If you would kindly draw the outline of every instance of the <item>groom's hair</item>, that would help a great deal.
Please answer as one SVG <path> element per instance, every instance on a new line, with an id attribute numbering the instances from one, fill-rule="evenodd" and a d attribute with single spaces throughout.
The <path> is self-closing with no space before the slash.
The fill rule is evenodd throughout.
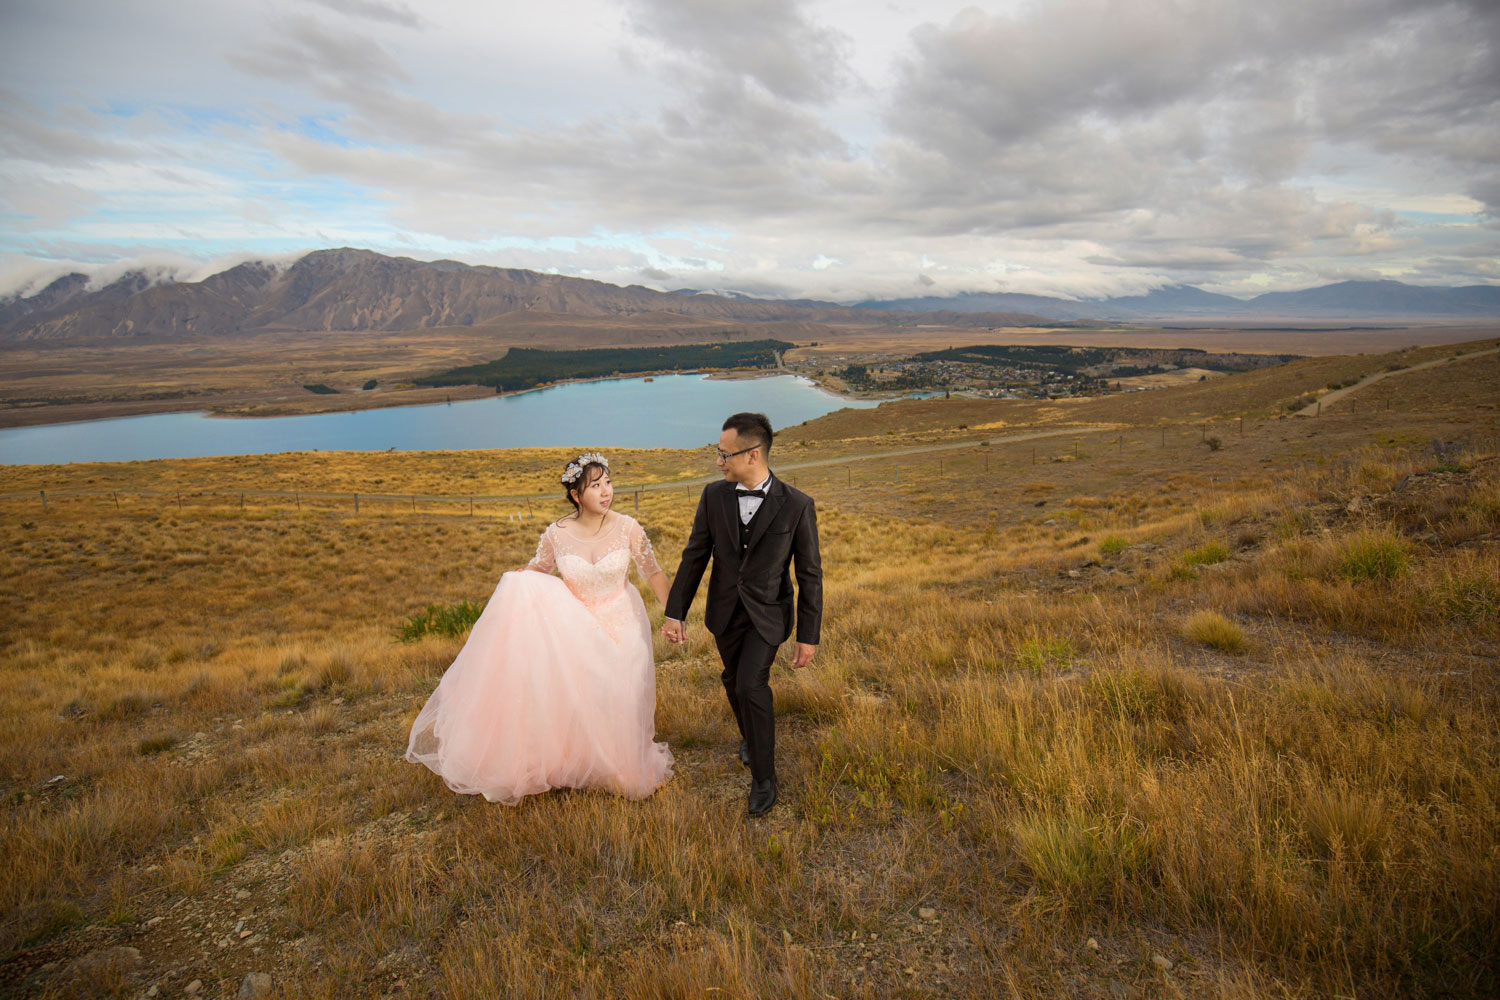
<path id="1" fill-rule="evenodd" d="M 759 447 L 764 458 L 768 459 L 773 440 L 773 432 L 769 420 L 764 414 L 758 413 L 742 412 L 730 416 L 723 424 L 722 430 L 734 429 L 747 447 Z"/>

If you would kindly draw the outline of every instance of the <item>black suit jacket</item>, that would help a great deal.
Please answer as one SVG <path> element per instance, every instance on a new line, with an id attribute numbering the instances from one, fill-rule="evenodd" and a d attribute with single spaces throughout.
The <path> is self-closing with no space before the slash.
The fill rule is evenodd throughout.
<path id="1" fill-rule="evenodd" d="M 666 617 L 684 621 L 711 557 L 712 563 L 705 615 L 707 628 L 717 636 L 727 628 L 737 600 L 743 603 L 759 635 L 770 645 L 779 645 L 793 633 L 794 598 L 790 568 L 794 558 L 796 579 L 795 612 L 796 641 L 813 645 L 819 643 L 822 600 L 822 579 L 815 508 L 812 499 L 773 476 L 768 493 L 751 524 L 748 546 L 742 554 L 739 509 L 734 482 L 717 481 L 704 488 L 666 605 Z"/>

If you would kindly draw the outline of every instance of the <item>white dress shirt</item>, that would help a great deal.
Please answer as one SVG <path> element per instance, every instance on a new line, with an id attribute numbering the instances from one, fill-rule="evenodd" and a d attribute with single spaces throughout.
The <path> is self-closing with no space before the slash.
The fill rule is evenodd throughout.
<path id="1" fill-rule="evenodd" d="M 742 524 L 748 524 L 758 510 L 762 502 L 762 498 L 747 495 L 749 488 L 736 484 L 735 490 L 738 495 L 739 513 Z M 768 491 L 773 476 L 769 475 L 758 485 L 754 489 Z M 680 622 L 676 619 L 664 619 L 668 621 Z"/>
<path id="2" fill-rule="evenodd" d="M 737 484 L 735 489 L 738 495 L 739 513 L 742 524 L 748 524 L 758 510 L 763 501 L 762 498 L 747 495 L 750 488 Z M 762 482 L 752 489 L 764 491 L 768 490 L 772 478 L 769 473 Z"/>

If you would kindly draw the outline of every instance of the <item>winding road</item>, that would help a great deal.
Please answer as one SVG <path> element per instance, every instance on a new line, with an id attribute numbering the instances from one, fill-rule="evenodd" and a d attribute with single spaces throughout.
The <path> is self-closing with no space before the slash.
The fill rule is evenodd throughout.
<path id="1" fill-rule="evenodd" d="M 1349 394 L 1389 377 L 1430 368 L 1456 361 L 1483 356 L 1500 352 L 1500 348 L 1492 348 L 1420 363 L 1404 368 L 1372 374 L 1349 386 L 1329 392 L 1293 415 L 1314 417 L 1319 415 L 1322 407 L 1339 401 Z"/>

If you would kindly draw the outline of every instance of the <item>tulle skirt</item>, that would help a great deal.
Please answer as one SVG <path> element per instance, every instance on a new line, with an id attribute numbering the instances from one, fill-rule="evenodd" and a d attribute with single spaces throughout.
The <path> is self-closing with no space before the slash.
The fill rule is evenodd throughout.
<path id="1" fill-rule="evenodd" d="M 673 757 L 665 744 L 654 742 L 655 679 L 649 620 L 636 588 L 627 585 L 614 600 L 632 604 L 605 609 L 617 624 L 615 637 L 561 579 L 535 571 L 505 572 L 467 641 L 414 722 L 405 759 L 428 766 L 456 793 L 482 795 L 490 801 L 514 805 L 523 797 L 556 788 L 603 788 L 634 800 L 649 795 L 672 775 Z"/>

